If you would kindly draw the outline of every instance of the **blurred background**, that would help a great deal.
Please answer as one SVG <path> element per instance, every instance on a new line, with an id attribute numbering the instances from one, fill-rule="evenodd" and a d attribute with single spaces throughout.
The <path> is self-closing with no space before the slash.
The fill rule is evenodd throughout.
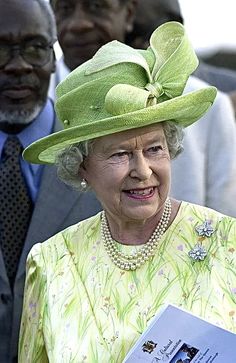
<path id="1" fill-rule="evenodd" d="M 193 45 L 198 55 L 208 63 L 236 70 L 236 0 L 179 0 L 186 28 Z M 58 44 L 56 44 L 56 54 L 58 59 L 61 55 L 61 51 Z"/>
<path id="2" fill-rule="evenodd" d="M 236 69 L 236 0 L 226 0 L 222 1 L 218 0 L 179 0 L 186 28 L 193 45 L 199 56 L 209 63 L 220 66 L 224 66 L 232 69 Z"/>

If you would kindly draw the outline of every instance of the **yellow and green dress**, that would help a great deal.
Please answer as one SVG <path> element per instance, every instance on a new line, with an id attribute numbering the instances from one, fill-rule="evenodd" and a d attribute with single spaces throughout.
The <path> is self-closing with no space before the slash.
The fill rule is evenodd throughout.
<path id="1" fill-rule="evenodd" d="M 175 304 L 227 329 L 236 332 L 236 220 L 204 207 L 182 202 L 176 217 L 161 239 L 155 256 L 135 271 L 122 271 L 112 263 L 104 248 L 101 238 L 101 213 L 91 218 L 70 227 L 54 236 L 44 243 L 35 245 L 28 256 L 24 303 L 19 344 L 19 363 L 60 363 L 121 363 L 128 352 L 148 325 L 153 316 L 167 303 Z M 131 253 L 133 246 L 119 245 L 123 252 Z M 199 251 L 204 251 L 203 256 L 198 257 Z"/>

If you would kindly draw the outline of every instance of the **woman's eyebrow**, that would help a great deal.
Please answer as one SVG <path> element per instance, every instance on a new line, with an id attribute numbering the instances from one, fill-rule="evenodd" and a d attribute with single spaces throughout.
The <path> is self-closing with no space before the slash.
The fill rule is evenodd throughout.
<path id="1" fill-rule="evenodd" d="M 132 149 L 132 147 L 129 142 L 130 141 L 121 141 L 121 142 L 117 144 L 111 143 L 105 146 L 103 146 L 102 151 L 106 153 L 106 152 L 110 152 L 114 150 L 128 150 Z M 158 136 L 156 136 L 152 137 L 148 140 L 145 142 L 144 147 L 155 144 L 156 143 L 165 143 L 165 137 L 162 135 Z"/>
<path id="2" fill-rule="evenodd" d="M 162 135 L 158 135 L 153 137 L 148 140 L 147 139 L 147 144 L 151 144 L 161 142 L 165 142 L 165 137 Z"/>

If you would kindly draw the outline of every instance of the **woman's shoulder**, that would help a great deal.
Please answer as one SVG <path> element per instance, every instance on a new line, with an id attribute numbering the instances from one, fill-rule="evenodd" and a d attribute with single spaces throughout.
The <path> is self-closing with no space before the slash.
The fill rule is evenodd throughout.
<path id="1" fill-rule="evenodd" d="M 236 229 L 236 220 L 235 218 L 221 213 L 213 209 L 203 206 L 188 202 L 182 201 L 178 212 L 176 218 L 177 222 L 181 220 L 183 222 L 195 221 L 198 223 L 209 224 L 224 228 L 231 229 L 231 228 Z"/>
<path id="2" fill-rule="evenodd" d="M 81 245 L 93 237 L 93 236 L 100 228 L 101 211 L 95 215 L 89 218 L 70 226 L 54 235 L 44 242 L 35 244 L 32 248 L 29 255 L 34 256 L 40 254 L 44 255 L 48 258 L 49 256 L 58 258 L 58 254 L 63 254 L 66 250 L 70 249 L 70 245 L 74 243 Z"/>
<path id="3" fill-rule="evenodd" d="M 180 207 L 181 213 L 187 213 L 191 212 L 192 213 L 201 215 L 206 216 L 210 216 L 217 219 L 228 218 L 234 220 L 236 223 L 236 219 L 235 218 L 221 213 L 214 209 L 204 206 L 185 201 L 182 201 Z"/>
<path id="4" fill-rule="evenodd" d="M 228 216 L 209 208 L 191 203 L 182 201 L 176 216 L 169 229 L 167 241 L 171 241 L 174 235 L 175 239 L 174 245 L 177 249 L 184 246 L 192 251 L 196 248 L 199 249 L 199 246 L 204 246 L 204 249 L 213 251 L 217 251 L 220 260 L 221 259 L 236 251 L 236 242 L 235 238 L 236 232 L 236 219 L 232 217 Z M 234 253 L 234 259 L 236 257 Z"/>

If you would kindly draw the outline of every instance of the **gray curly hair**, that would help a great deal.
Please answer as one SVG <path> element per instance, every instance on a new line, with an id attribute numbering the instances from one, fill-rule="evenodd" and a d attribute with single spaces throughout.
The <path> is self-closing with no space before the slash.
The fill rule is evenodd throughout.
<path id="1" fill-rule="evenodd" d="M 77 189 L 84 191 L 84 188 L 81 187 L 81 179 L 79 175 L 79 170 L 81 165 L 90 152 L 92 151 L 94 143 L 96 139 L 76 143 L 66 148 L 58 154 L 56 161 L 57 171 L 58 176 L 64 183 L 69 185 Z M 170 156 L 171 159 L 173 159 L 184 150 L 182 145 L 184 134 L 183 127 L 171 121 L 166 121 L 162 123 L 163 129 L 165 135 Z"/>

